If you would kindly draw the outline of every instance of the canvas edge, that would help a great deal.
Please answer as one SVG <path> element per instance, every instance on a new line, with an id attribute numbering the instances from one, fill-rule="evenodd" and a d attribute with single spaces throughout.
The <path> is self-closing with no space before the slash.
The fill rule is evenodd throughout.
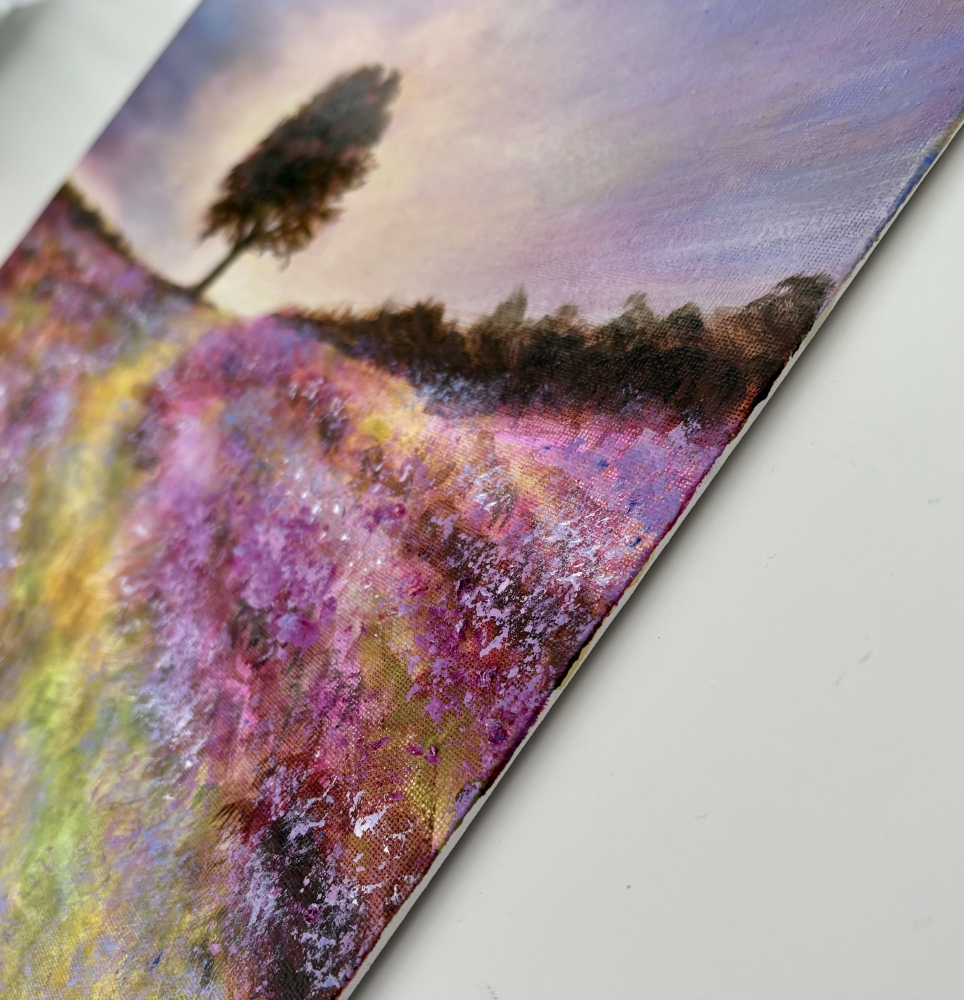
<path id="1" fill-rule="evenodd" d="M 964 125 L 964 109 L 933 143 L 931 149 L 923 158 L 923 168 L 900 195 L 889 216 L 869 241 L 866 248 L 816 318 L 810 330 L 775 380 L 767 395 L 751 412 L 738 432 L 723 450 L 639 572 L 587 642 L 565 676 L 552 692 L 532 725 L 492 782 L 469 809 L 409 896 L 387 924 L 353 976 L 338 995 L 338 1000 L 346 1000 L 357 988 L 393 935 L 418 901 L 423 892 L 458 843 L 468 827 L 491 797 L 496 788 L 612 622 L 628 602 L 645 576 L 712 481 L 758 417 L 890 228 Z"/>

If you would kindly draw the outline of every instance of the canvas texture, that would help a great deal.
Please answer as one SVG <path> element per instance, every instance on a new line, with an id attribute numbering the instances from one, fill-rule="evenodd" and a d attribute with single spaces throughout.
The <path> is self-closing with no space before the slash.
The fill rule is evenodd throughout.
<path id="1" fill-rule="evenodd" d="M 964 3 L 935 0 L 707 0 L 512 0 L 205 0 L 0 271 L 0 993 L 19 998 L 218 998 L 300 1000 L 344 997 L 612 615 L 956 129 L 964 100 Z"/>

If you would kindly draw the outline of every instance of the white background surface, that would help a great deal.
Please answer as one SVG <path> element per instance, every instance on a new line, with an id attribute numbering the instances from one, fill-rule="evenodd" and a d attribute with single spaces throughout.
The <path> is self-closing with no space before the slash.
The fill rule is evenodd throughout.
<path id="1" fill-rule="evenodd" d="M 359 989 L 358 1000 L 570 1000 L 597 997 L 720 1000 L 960 998 L 964 993 L 964 513 L 962 463 L 964 456 L 964 137 L 941 161 L 502 784 Z M 6 255 L 186 15 L 192 0 L 52 0 L 0 23 L 0 257 Z"/>

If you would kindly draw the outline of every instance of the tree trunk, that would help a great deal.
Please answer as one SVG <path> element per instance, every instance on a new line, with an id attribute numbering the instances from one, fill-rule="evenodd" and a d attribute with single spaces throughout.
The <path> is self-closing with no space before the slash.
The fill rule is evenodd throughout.
<path id="1" fill-rule="evenodd" d="M 250 240 L 244 240 L 234 246 L 222 260 L 200 281 L 190 288 L 191 293 L 199 298 L 222 274 L 249 245 Z"/>

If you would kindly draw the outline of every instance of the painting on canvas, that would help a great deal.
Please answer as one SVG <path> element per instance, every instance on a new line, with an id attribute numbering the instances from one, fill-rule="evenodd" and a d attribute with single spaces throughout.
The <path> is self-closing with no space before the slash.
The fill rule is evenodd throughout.
<path id="1" fill-rule="evenodd" d="M 956 128 L 964 100 L 964 3 L 935 0 L 706 0 L 524 0 L 205 0 L 0 271 L 0 975 L 6 997 L 212 997 L 280 1000 L 344 997 L 732 446 Z"/>

